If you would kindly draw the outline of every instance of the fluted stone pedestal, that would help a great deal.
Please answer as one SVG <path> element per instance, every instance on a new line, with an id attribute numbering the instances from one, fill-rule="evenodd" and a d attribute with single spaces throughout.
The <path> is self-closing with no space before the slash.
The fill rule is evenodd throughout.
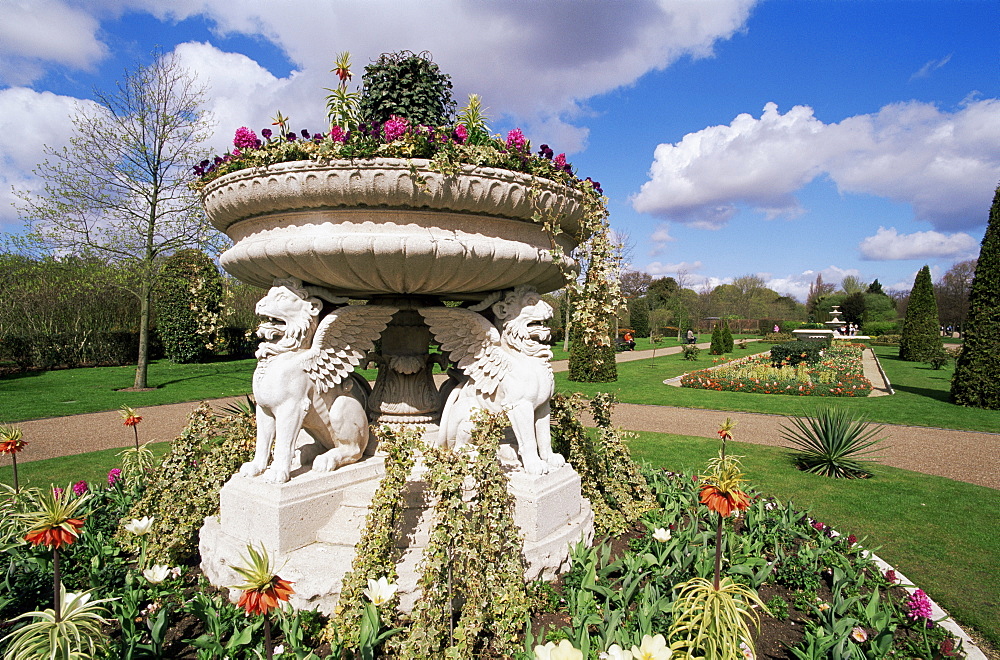
<path id="1" fill-rule="evenodd" d="M 374 456 L 330 473 L 301 475 L 284 484 L 266 484 L 258 479 L 236 475 L 222 488 L 220 516 L 207 518 L 201 531 L 200 544 L 203 571 L 211 583 L 222 588 L 242 582 L 230 565 L 239 562 L 249 542 L 266 547 L 282 577 L 293 582 L 292 606 L 304 609 L 317 609 L 329 615 L 336 606 L 344 574 L 350 570 L 372 498 L 384 473 L 384 457 Z M 520 471 L 509 472 L 510 490 L 515 499 L 515 521 L 523 535 L 527 579 L 550 579 L 568 568 L 569 546 L 583 539 L 589 542 L 593 535 L 593 515 L 589 502 L 581 495 L 579 475 L 568 465 L 546 475 L 532 476 Z M 425 486 L 417 468 L 405 493 L 405 510 L 397 537 L 402 558 L 398 568 L 401 608 L 409 612 L 416 600 L 420 561 L 430 533 L 434 507 L 424 496 Z"/>

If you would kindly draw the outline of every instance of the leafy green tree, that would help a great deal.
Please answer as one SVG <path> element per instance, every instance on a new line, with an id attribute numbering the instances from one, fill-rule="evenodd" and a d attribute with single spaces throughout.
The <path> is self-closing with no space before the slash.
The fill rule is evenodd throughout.
<path id="1" fill-rule="evenodd" d="M 648 337 L 650 333 L 650 325 L 649 310 L 646 302 L 644 298 L 636 298 L 629 301 L 629 321 L 630 327 L 634 330 L 636 337 Z"/>
<path id="2" fill-rule="evenodd" d="M 910 295 L 900 340 L 899 358 L 909 361 L 923 361 L 926 356 L 937 352 L 940 347 L 940 326 L 929 266 L 925 265 L 917 274 Z"/>
<path id="3" fill-rule="evenodd" d="M 1000 186 L 998 186 L 993 202 L 986 232 L 983 238 L 969 297 L 969 314 L 966 322 L 964 346 L 955 369 L 951 391 L 952 400 L 957 404 L 995 410 L 1000 408 L 1000 353 L 997 349 L 997 343 L 1000 336 Z"/>
<path id="4" fill-rule="evenodd" d="M 867 287 L 867 293 L 874 294 L 884 294 L 882 286 L 877 278 Z"/>
<path id="5" fill-rule="evenodd" d="M 860 290 L 847 295 L 840 304 L 840 308 L 842 313 L 842 319 L 846 322 L 851 322 L 860 325 L 864 319 L 866 307 L 866 295 Z"/>
<path id="6" fill-rule="evenodd" d="M 18 209 L 41 243 L 55 253 L 82 255 L 120 266 L 121 284 L 136 296 L 139 307 L 139 344 L 134 388 L 147 388 L 152 291 L 163 256 L 185 247 L 206 247 L 220 236 L 207 224 L 197 193 L 188 187 L 190 165 L 201 160 L 208 153 L 201 147 L 211 129 L 201 108 L 204 92 L 173 55 L 157 56 L 151 64 L 127 72 L 113 91 L 95 90 L 95 104 L 81 107 L 71 119 L 75 133 L 66 146 L 46 149 L 48 159 L 34 171 L 45 187 L 38 193 L 19 191 L 23 203 Z"/>
<path id="7" fill-rule="evenodd" d="M 200 362 L 207 356 L 220 330 L 221 306 L 224 289 L 223 280 L 215 264 L 210 257 L 200 250 L 188 249 L 179 251 L 167 258 L 156 286 L 157 331 L 167 358 L 176 363 Z"/>
<path id="8" fill-rule="evenodd" d="M 363 76 L 359 111 L 363 122 L 384 122 L 394 115 L 406 118 L 413 122 L 433 126 L 443 125 L 449 122 L 456 105 L 452 97 L 452 84 L 450 75 L 442 73 L 426 51 L 416 55 L 408 50 L 392 53 L 383 53 L 374 63 L 367 65 Z"/>

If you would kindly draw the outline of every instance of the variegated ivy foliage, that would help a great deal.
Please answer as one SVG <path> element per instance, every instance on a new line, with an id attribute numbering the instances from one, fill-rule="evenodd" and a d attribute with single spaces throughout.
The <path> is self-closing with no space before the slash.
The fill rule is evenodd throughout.
<path id="1" fill-rule="evenodd" d="M 435 508 L 433 529 L 422 559 L 421 577 L 418 584 L 421 595 L 411 615 L 411 624 L 405 635 L 389 641 L 399 658 L 451 657 L 456 658 L 500 658 L 513 656 L 522 646 L 521 637 L 529 606 L 525 582 L 521 533 L 514 522 L 514 503 L 508 489 L 508 481 L 497 459 L 497 448 L 507 422 L 504 415 L 481 412 L 476 418 L 471 443 L 459 451 L 423 448 L 427 471 L 425 477 Z M 453 612 L 459 616 L 452 629 Z"/>
<path id="2" fill-rule="evenodd" d="M 647 511 L 656 506 L 656 501 L 639 468 L 632 459 L 623 439 L 624 432 L 613 427 L 611 420 L 615 400 L 613 395 L 598 393 L 589 404 L 598 429 L 598 439 L 592 439 L 579 420 L 584 404 L 579 395 L 572 397 L 557 395 L 552 398 L 552 429 L 555 448 L 566 456 L 581 477 L 583 494 L 590 502 L 595 515 L 595 531 L 598 536 L 615 535 L 624 532 Z"/>
<path id="3" fill-rule="evenodd" d="M 219 492 L 225 483 L 252 454 L 257 429 L 253 413 L 220 415 L 204 403 L 191 413 L 187 426 L 175 440 L 156 471 L 148 476 L 149 480 L 142 495 L 121 522 L 148 516 L 156 519 L 156 533 L 147 536 L 146 555 L 150 564 L 176 565 L 198 554 L 197 537 L 206 516 L 218 515 L 220 505 Z M 140 551 L 136 536 L 119 529 L 117 537 L 122 546 L 135 554 Z"/>
<path id="4" fill-rule="evenodd" d="M 359 550 L 353 561 L 351 571 L 344 576 L 336 615 L 328 623 L 322 636 L 335 648 L 356 648 L 359 642 L 359 622 L 364 607 L 363 592 L 370 579 L 386 578 L 391 584 L 397 581 L 396 565 L 401 555 L 396 543 L 402 518 L 407 484 L 413 467 L 419 435 L 414 431 L 401 430 L 386 425 L 375 429 L 380 451 L 385 453 L 385 473 L 372 500 L 361 538 L 356 546 Z M 394 596 L 387 604 L 386 611 L 394 611 L 399 599 Z"/>

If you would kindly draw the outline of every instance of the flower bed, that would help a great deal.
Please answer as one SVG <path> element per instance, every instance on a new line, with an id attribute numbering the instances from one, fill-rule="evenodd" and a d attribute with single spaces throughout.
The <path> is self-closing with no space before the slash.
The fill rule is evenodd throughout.
<path id="1" fill-rule="evenodd" d="M 802 396 L 865 397 L 871 393 L 874 385 L 864 376 L 861 358 L 863 346 L 851 344 L 827 348 L 819 362 L 811 365 L 803 362 L 795 366 L 773 367 L 769 356 L 765 354 L 750 357 L 714 368 L 696 371 L 684 375 L 681 379 L 681 386 L 702 389 L 770 394 L 781 394 Z"/>

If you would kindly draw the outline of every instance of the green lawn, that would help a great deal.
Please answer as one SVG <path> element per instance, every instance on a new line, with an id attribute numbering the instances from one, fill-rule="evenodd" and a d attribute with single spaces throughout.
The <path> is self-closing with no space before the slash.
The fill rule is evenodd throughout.
<path id="1" fill-rule="evenodd" d="M 883 466 L 873 465 L 874 478 L 863 480 L 831 479 L 797 471 L 783 449 L 733 442 L 729 451 L 742 456 L 747 478 L 758 491 L 811 510 L 814 518 L 867 541 L 862 542 L 924 590 L 963 624 L 977 629 L 996 648 L 1000 648 L 1000 572 L 996 571 L 995 559 L 1000 553 L 1000 491 L 979 486 Z M 707 461 L 717 455 L 720 443 L 710 439 L 642 432 L 630 445 L 634 456 L 663 468 L 691 473 L 703 472 Z"/>
<path id="2" fill-rule="evenodd" d="M 899 360 L 897 347 L 887 346 L 874 347 L 896 393 L 892 396 L 853 398 L 802 397 L 702 390 L 663 385 L 661 381 L 683 373 L 712 366 L 712 356 L 703 351 L 696 362 L 685 361 L 680 354 L 618 364 L 618 381 L 613 383 L 577 383 L 569 381 L 565 372 L 555 374 L 557 389 L 564 392 L 581 392 L 589 397 L 598 392 L 615 392 L 621 401 L 630 403 L 790 415 L 812 415 L 818 406 L 828 404 L 847 407 L 874 422 L 1000 433 L 1000 411 L 966 408 L 949 403 L 949 393 L 953 364 L 936 371 L 926 364 Z M 735 356 L 771 348 L 763 343 L 751 343 L 746 350 L 736 349 Z M 1000 436 L 996 442 L 1000 449 Z"/>

